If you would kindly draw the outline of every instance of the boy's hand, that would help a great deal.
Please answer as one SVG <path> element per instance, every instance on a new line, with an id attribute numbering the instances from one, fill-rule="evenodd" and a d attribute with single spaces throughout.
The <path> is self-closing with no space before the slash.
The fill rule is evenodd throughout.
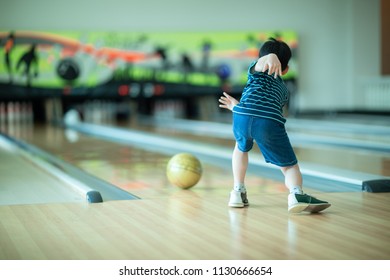
<path id="1" fill-rule="evenodd" d="M 270 75 L 274 74 L 275 78 L 282 75 L 281 64 L 278 58 L 275 54 L 271 53 L 258 59 L 258 60 L 255 66 L 255 70 L 259 72 L 264 72 L 268 70 L 268 74 Z"/>
<path id="2" fill-rule="evenodd" d="M 229 95 L 225 92 L 223 92 L 223 95 L 225 96 L 221 96 L 219 99 L 220 104 L 221 103 L 219 106 L 220 108 L 224 108 L 232 111 L 234 106 L 238 104 L 239 103 L 236 99 Z"/>

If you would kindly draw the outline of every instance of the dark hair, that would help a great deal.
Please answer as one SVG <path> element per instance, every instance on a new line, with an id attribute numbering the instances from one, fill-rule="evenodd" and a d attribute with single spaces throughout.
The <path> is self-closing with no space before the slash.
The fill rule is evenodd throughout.
<path id="1" fill-rule="evenodd" d="M 284 42 L 282 41 L 277 40 L 273 38 L 269 38 L 261 47 L 259 53 L 259 57 L 260 57 L 273 53 L 277 56 L 281 63 L 282 72 L 284 70 L 285 70 L 292 55 L 290 47 Z"/>

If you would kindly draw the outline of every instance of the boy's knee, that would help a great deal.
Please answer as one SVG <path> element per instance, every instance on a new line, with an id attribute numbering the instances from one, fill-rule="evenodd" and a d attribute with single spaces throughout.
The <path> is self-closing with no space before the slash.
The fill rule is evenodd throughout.
<path id="1" fill-rule="evenodd" d="M 253 143 L 249 142 L 244 144 L 236 142 L 236 146 L 235 146 L 237 150 L 243 153 L 247 153 L 252 149 L 253 145 Z"/>
<path id="2" fill-rule="evenodd" d="M 284 166 L 280 167 L 281 171 L 284 173 L 291 169 L 297 168 L 297 164 L 289 166 Z"/>

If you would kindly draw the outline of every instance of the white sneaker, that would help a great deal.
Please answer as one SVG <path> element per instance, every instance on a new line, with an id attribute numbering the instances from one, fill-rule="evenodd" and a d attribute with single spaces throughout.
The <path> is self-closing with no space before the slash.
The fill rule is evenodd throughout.
<path id="1" fill-rule="evenodd" d="M 230 197 L 229 201 L 228 206 L 237 208 L 241 208 L 245 206 L 249 206 L 249 203 L 247 197 L 247 192 L 243 193 L 233 190 L 230 193 Z"/>

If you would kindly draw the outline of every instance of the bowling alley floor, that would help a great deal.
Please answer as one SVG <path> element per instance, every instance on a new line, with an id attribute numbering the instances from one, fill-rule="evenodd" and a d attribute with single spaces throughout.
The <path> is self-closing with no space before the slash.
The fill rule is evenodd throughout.
<path id="1" fill-rule="evenodd" d="M 160 138 L 147 138 L 148 134 L 143 135 L 144 145 L 133 145 L 124 142 L 112 141 L 51 125 L 35 125 L 31 127 L 15 127 L 6 130 L 7 135 L 41 149 L 88 174 L 134 195 L 135 199 L 110 199 L 100 203 L 88 203 L 84 200 L 55 201 L 47 194 L 47 201 L 18 201 L 15 195 L 9 203 L 3 202 L 0 208 L 0 259 L 196 259 L 204 260 L 229 259 L 296 259 L 300 260 L 323 259 L 390 259 L 390 223 L 388 219 L 390 212 L 390 193 L 369 193 L 350 189 L 338 190 L 305 186 L 305 191 L 331 203 L 332 207 L 319 214 L 304 213 L 293 215 L 287 213 L 287 192 L 282 181 L 269 178 L 251 170 L 247 177 L 250 206 L 242 209 L 229 208 L 227 204 L 232 178 L 229 160 L 202 160 L 203 174 L 199 183 L 187 191 L 170 185 L 165 174 L 166 164 L 173 152 L 154 150 L 146 140 L 166 142 L 169 135 L 177 139 L 177 146 L 186 148 L 190 143 L 204 149 L 211 148 L 216 155 L 227 149 L 231 153 L 232 141 L 228 139 L 210 140 L 178 131 L 174 132 L 160 128 L 165 133 L 158 133 L 158 128 L 143 127 L 142 132 L 152 133 Z M 30 189 L 57 184 L 64 180 L 57 176 L 51 181 L 38 177 L 38 170 L 19 172 L 18 184 Z M 1 177 L 7 179 L 8 185 L 12 184 L 11 162 L 2 157 Z M 1 179 L 2 192 L 5 180 Z"/>

